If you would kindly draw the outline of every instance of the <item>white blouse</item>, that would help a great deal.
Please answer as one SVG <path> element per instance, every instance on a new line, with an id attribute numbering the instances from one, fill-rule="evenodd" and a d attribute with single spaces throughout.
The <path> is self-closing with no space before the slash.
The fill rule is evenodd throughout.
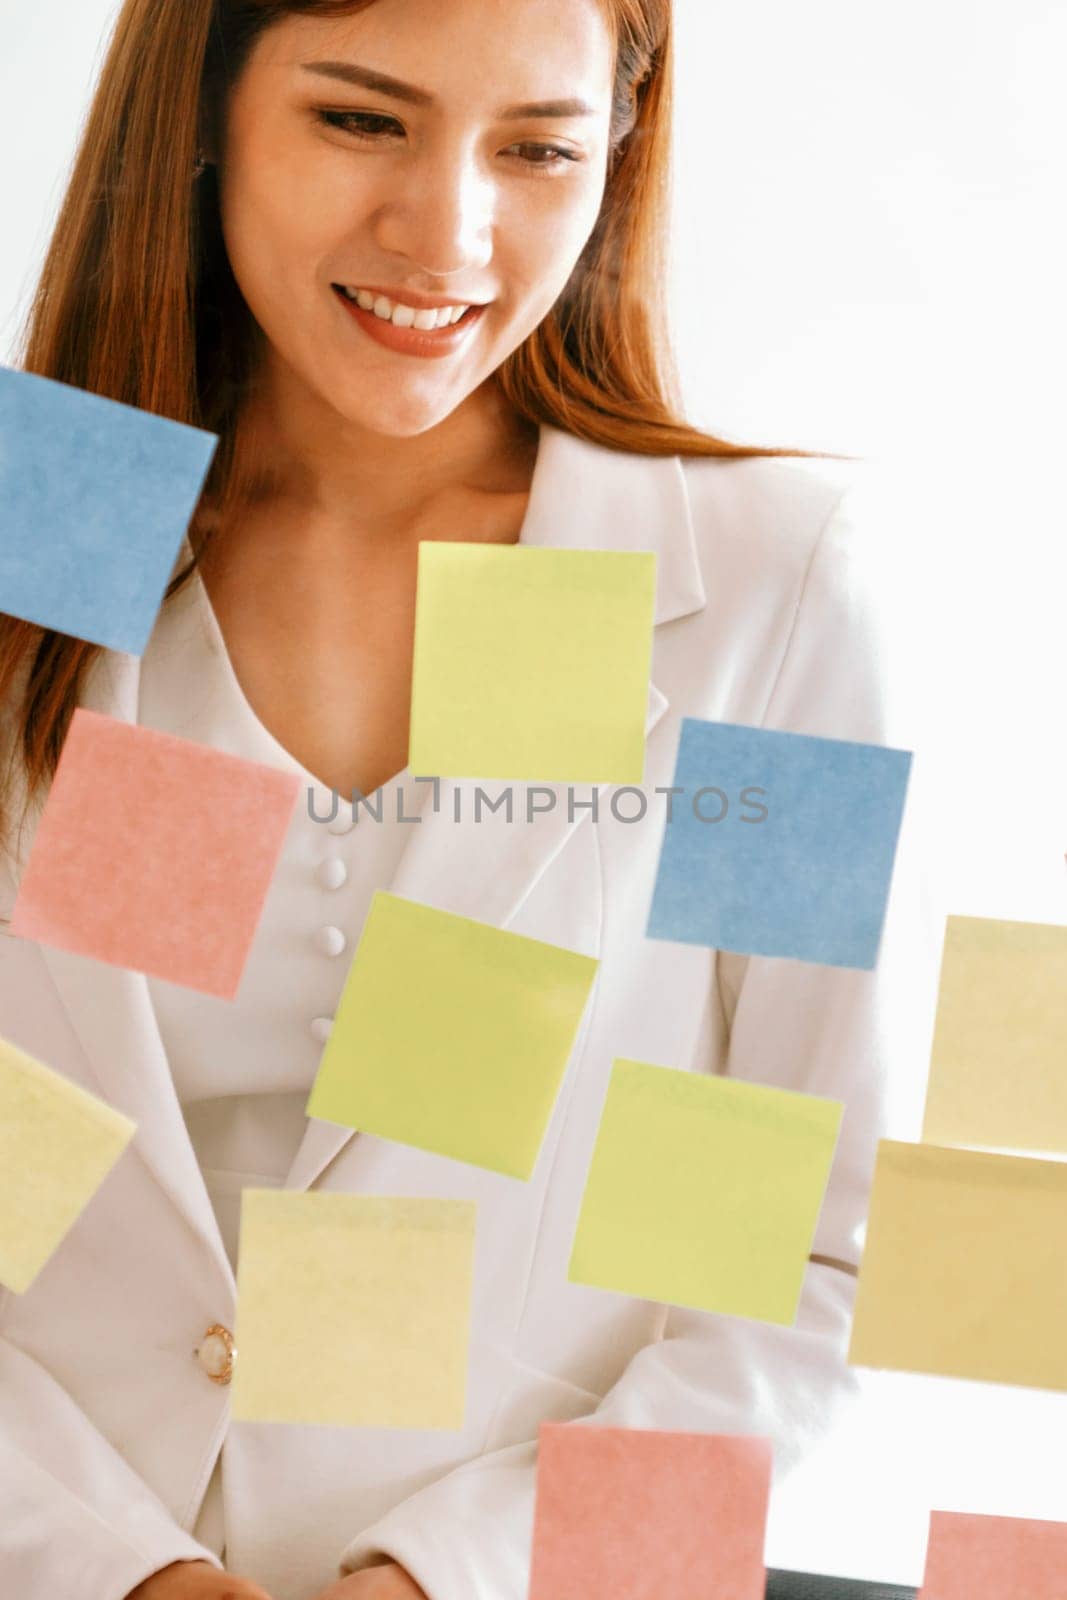
<path id="1" fill-rule="evenodd" d="M 407 766 L 356 808 L 309 773 L 270 733 L 252 709 L 233 670 L 223 636 L 199 572 L 162 607 L 141 662 L 138 724 L 294 773 L 301 779 L 301 788 L 235 998 L 227 1001 L 151 976 L 146 981 L 182 1109 L 231 1262 L 236 1273 L 241 1189 L 246 1186 L 282 1186 L 308 1123 L 304 1108 L 374 890 L 389 884 L 426 797 L 427 784 L 416 784 Z M 219 1458 L 194 1536 L 223 1556 L 224 1539 Z"/>

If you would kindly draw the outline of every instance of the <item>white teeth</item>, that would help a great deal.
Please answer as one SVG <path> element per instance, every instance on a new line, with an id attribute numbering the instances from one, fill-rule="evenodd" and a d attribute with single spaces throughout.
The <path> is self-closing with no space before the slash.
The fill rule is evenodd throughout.
<path id="1" fill-rule="evenodd" d="M 375 295 L 367 290 L 343 286 L 344 294 L 366 311 L 373 311 L 378 318 L 391 321 L 395 326 L 428 331 L 453 325 L 459 321 L 470 307 L 463 305 L 424 310 L 417 310 L 410 306 L 393 302 L 384 295 Z"/>

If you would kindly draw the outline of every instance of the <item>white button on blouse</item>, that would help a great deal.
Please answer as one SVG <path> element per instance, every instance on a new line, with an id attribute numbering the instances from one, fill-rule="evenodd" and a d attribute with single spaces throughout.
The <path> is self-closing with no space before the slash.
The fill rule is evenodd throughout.
<path id="1" fill-rule="evenodd" d="M 338 857 L 328 857 L 318 864 L 317 876 L 322 887 L 332 890 L 340 888 L 346 881 L 348 874 L 344 860 Z"/>
<path id="2" fill-rule="evenodd" d="M 325 925 L 316 930 L 314 937 L 316 946 L 322 954 L 329 956 L 338 956 L 345 950 L 347 941 L 344 933 L 340 928 L 330 925 Z"/>
<path id="3" fill-rule="evenodd" d="M 373 810 L 338 795 L 336 820 L 330 824 L 313 819 L 330 817 L 335 797 L 274 738 L 256 715 L 236 678 L 220 627 L 198 572 L 177 595 L 164 603 L 141 661 L 138 724 L 297 774 L 302 786 L 235 998 L 228 1001 L 150 976 L 146 982 L 180 1103 L 230 1259 L 236 1270 L 241 1188 L 248 1186 L 282 1186 L 307 1126 L 305 1106 L 374 890 L 388 886 L 416 824 L 396 819 L 418 816 L 430 786 L 415 783 L 407 767 L 372 796 Z M 197 1537 L 221 1554 L 224 1541 L 218 1466 L 199 1518 Z M 198 1357 L 205 1372 L 219 1354 L 212 1340 Z"/>

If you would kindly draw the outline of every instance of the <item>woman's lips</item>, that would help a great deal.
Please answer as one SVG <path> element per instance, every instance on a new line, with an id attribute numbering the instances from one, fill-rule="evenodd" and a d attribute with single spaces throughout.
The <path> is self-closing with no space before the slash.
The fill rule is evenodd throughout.
<path id="1" fill-rule="evenodd" d="M 335 296 L 343 308 L 368 335 L 386 348 L 405 354 L 433 359 L 450 355 L 468 339 L 485 310 L 485 306 L 472 306 L 458 322 L 446 328 L 427 330 L 397 327 L 390 321 L 377 317 L 373 311 L 366 311 L 336 286 L 332 286 Z"/>

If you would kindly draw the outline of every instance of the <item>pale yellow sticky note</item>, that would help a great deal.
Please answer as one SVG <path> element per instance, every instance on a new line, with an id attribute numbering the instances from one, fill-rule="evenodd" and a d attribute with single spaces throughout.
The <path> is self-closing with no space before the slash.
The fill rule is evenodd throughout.
<path id="1" fill-rule="evenodd" d="M 7 1041 L 0 1039 L 0 1281 L 17 1293 L 25 1292 L 83 1211 L 124 1150 L 137 1127 L 130 1119 Z"/>
<path id="2" fill-rule="evenodd" d="M 756 1084 L 626 1060 L 615 1061 L 586 1185 L 568 1273 L 570 1280 L 650 1299 L 793 1325 L 844 1107 L 839 1102 Z"/>
<path id="3" fill-rule="evenodd" d="M 643 774 L 656 576 L 655 553 L 422 541 L 419 546 L 409 757 L 412 771 L 441 776 L 506 779 L 544 783 L 641 784 Z"/>
<path id="4" fill-rule="evenodd" d="M 848 1358 L 851 1364 L 1053 1389 L 1067 1389 L 1067 1273 L 1064 1268 L 1067 1227 L 1067 1163 L 883 1140 L 879 1143 Z"/>
<path id="5" fill-rule="evenodd" d="M 1005 1150 L 1067 1151 L 1067 926 L 950 915 L 947 919 L 922 1139 L 938 1145 L 982 1146 Z"/>
<path id="6" fill-rule="evenodd" d="M 469 1201 L 247 1188 L 242 1191 L 232 1413 L 237 1420 L 424 1429 L 460 1429 L 464 1417 L 476 1206 Z"/>

